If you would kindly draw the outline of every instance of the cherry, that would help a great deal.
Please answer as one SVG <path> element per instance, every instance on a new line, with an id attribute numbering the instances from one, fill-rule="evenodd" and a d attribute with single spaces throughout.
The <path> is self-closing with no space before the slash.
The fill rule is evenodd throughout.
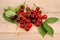
<path id="1" fill-rule="evenodd" d="M 35 24 L 38 28 L 40 24 L 41 23 L 37 22 Z"/>
<path id="2" fill-rule="evenodd" d="M 36 19 L 32 19 L 31 22 L 34 23 L 36 22 Z"/>
<path id="3" fill-rule="evenodd" d="M 27 27 L 31 28 L 32 26 L 32 24 L 31 23 L 27 23 Z"/>
<path id="4" fill-rule="evenodd" d="M 22 7 L 20 8 L 25 9 L 25 6 L 23 5 L 20 6 Z"/>
<path id="5" fill-rule="evenodd" d="M 38 18 L 42 15 L 38 13 L 36 14 Z"/>
<path id="6" fill-rule="evenodd" d="M 16 15 L 23 14 L 23 12 L 17 11 L 16 13 L 18 14 Z"/>
<path id="7" fill-rule="evenodd" d="M 41 7 L 36 7 L 37 12 L 40 8 Z"/>
<path id="8" fill-rule="evenodd" d="M 36 12 L 34 10 L 33 14 L 36 15 Z"/>
<path id="9" fill-rule="evenodd" d="M 39 11 L 35 10 L 33 11 L 36 13 Z"/>
<path id="10" fill-rule="evenodd" d="M 17 17 L 17 22 L 20 22 L 20 17 Z"/>
<path id="11" fill-rule="evenodd" d="M 23 14 L 23 12 L 20 12 L 20 14 Z"/>
<path id="12" fill-rule="evenodd" d="M 45 19 L 47 18 L 47 15 L 43 15 L 42 18 Z"/>
<path id="13" fill-rule="evenodd" d="M 28 31 L 31 29 L 28 27 L 26 27 L 25 30 Z"/>
<path id="14" fill-rule="evenodd" d="M 20 12 L 24 12 L 24 9 L 20 9 Z"/>
<path id="15" fill-rule="evenodd" d="M 38 17 L 36 14 L 35 18 L 37 19 Z"/>
<path id="16" fill-rule="evenodd" d="M 31 14 L 31 18 L 35 18 L 35 15 L 33 14 Z"/>
<path id="17" fill-rule="evenodd" d="M 24 28 L 26 26 L 24 24 L 20 24 L 20 28 Z"/>
<path id="18" fill-rule="evenodd" d="M 11 19 L 14 19 L 16 17 L 14 16 L 10 16 Z"/>
<path id="19" fill-rule="evenodd" d="M 23 16 L 26 16 L 27 12 L 23 12 Z"/>
<path id="20" fill-rule="evenodd" d="M 28 7 L 25 8 L 27 9 L 25 10 L 30 11 L 30 8 Z"/>
<path id="21" fill-rule="evenodd" d="M 19 15 L 20 13 L 20 11 L 18 11 L 15 13 Z"/>
<path id="22" fill-rule="evenodd" d="M 25 15 L 23 18 L 22 16 L 22 20 L 25 21 L 26 21 Z"/>
<path id="23" fill-rule="evenodd" d="M 22 20 L 20 20 L 20 24 L 23 24 L 25 22 Z"/>
<path id="24" fill-rule="evenodd" d="M 41 14 L 42 12 L 42 10 L 40 10 L 37 12 Z"/>
<path id="25" fill-rule="evenodd" d="M 42 15 L 41 14 L 39 18 L 42 19 Z"/>
<path id="26" fill-rule="evenodd" d="M 30 20 L 26 20 L 27 24 L 28 23 L 32 22 Z"/>
<path id="27" fill-rule="evenodd" d="M 42 22 L 42 19 L 38 18 L 40 19 L 36 20 L 40 23 Z"/>
<path id="28" fill-rule="evenodd" d="M 30 18 L 30 14 L 27 13 L 26 16 L 27 20 L 28 19 Z"/>
<path id="29" fill-rule="evenodd" d="M 31 13 L 32 15 L 34 11 L 33 9 L 30 9 Z"/>

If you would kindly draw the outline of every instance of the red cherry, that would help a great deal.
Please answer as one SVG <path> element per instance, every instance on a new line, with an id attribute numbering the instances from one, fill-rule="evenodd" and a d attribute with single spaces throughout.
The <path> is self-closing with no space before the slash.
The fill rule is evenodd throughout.
<path id="1" fill-rule="evenodd" d="M 32 26 L 32 24 L 31 23 L 27 23 L 27 27 L 31 28 Z"/>
<path id="2" fill-rule="evenodd" d="M 37 22 L 35 24 L 38 28 L 40 24 L 41 23 Z"/>
<path id="3" fill-rule="evenodd" d="M 25 6 L 23 5 L 20 6 L 22 7 L 20 8 L 25 9 Z"/>
<path id="4" fill-rule="evenodd" d="M 31 29 L 28 27 L 26 27 L 25 30 L 28 31 Z"/>
<path id="5" fill-rule="evenodd" d="M 26 14 L 26 18 L 29 19 L 30 18 L 30 14 Z"/>
<path id="6" fill-rule="evenodd" d="M 43 15 L 42 18 L 45 19 L 47 18 L 47 15 Z"/>
<path id="7" fill-rule="evenodd" d="M 20 20 L 20 24 L 23 24 L 25 22 L 22 20 Z"/>
<path id="8" fill-rule="evenodd" d="M 38 17 L 36 14 L 35 18 L 37 19 Z"/>
<path id="9" fill-rule="evenodd" d="M 36 20 L 40 23 L 42 22 L 42 19 L 38 18 L 40 19 Z"/>
<path id="10" fill-rule="evenodd" d="M 36 13 L 39 11 L 35 10 L 33 11 Z"/>
<path id="11" fill-rule="evenodd" d="M 42 12 L 42 10 L 39 10 L 38 13 L 41 14 Z"/>
<path id="12" fill-rule="evenodd" d="M 42 15 L 41 14 L 39 18 L 42 19 Z"/>
<path id="13" fill-rule="evenodd" d="M 12 19 L 14 19 L 14 16 L 9 17 Z"/>
<path id="14" fill-rule="evenodd" d="M 36 19 L 31 19 L 31 22 L 34 23 L 36 22 Z"/>
<path id="15" fill-rule="evenodd" d="M 16 12 L 19 16 L 19 14 L 23 14 L 23 12 L 18 11 Z"/>
<path id="16" fill-rule="evenodd" d="M 18 11 L 15 13 L 19 15 L 20 13 L 20 11 Z"/>
<path id="17" fill-rule="evenodd" d="M 34 18 L 36 16 L 33 14 L 31 14 L 31 18 Z"/>
<path id="18" fill-rule="evenodd" d="M 26 26 L 24 24 L 20 24 L 20 28 L 24 28 Z"/>
<path id="19" fill-rule="evenodd" d="M 23 19 L 21 20 L 25 21 L 26 20 L 25 16 L 21 18 Z"/>
<path id="20" fill-rule="evenodd" d="M 24 12 L 24 9 L 20 9 L 20 12 Z"/>
<path id="21" fill-rule="evenodd" d="M 36 15 L 36 12 L 33 12 L 34 15 Z"/>
<path id="22" fill-rule="evenodd" d="M 23 12 L 20 12 L 20 14 L 23 14 Z"/>
<path id="23" fill-rule="evenodd" d="M 23 12 L 23 15 L 26 16 L 27 12 Z"/>
<path id="24" fill-rule="evenodd" d="M 25 22 L 29 23 L 32 21 L 28 20 Z"/>
<path id="25" fill-rule="evenodd" d="M 36 14 L 38 18 L 42 15 L 38 13 Z"/>
<path id="26" fill-rule="evenodd" d="M 34 11 L 33 9 L 30 10 L 32 14 Z"/>
<path id="27" fill-rule="evenodd" d="M 18 17 L 17 20 L 17 22 L 20 22 L 20 17 Z"/>

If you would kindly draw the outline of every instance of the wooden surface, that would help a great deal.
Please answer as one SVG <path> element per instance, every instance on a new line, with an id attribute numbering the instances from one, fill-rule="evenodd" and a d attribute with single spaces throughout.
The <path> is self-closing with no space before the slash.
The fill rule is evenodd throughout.
<path id="1" fill-rule="evenodd" d="M 23 3 L 25 0 L 0 0 L 0 40 L 60 40 L 60 21 L 59 19 L 56 23 L 50 24 L 48 25 L 51 25 L 54 30 L 54 35 L 55 36 L 51 37 L 47 34 L 44 38 L 39 34 L 38 29 L 37 27 L 33 26 L 29 32 L 27 32 L 19 28 L 20 29 L 16 30 L 16 25 L 8 22 L 5 20 L 4 19 L 2 16 L 4 9 L 5 8 L 7 8 L 9 6 L 15 7 L 19 5 L 19 4 L 23 4 Z M 33 0 L 35 1 L 31 0 L 26 0 L 26 4 L 28 4 L 28 7 L 29 5 L 32 9 L 34 3 L 38 6 L 42 7 L 43 8 L 44 8 L 43 12 L 44 10 L 48 13 L 44 13 L 42 14 L 47 14 L 49 18 L 50 17 L 56 17 L 60 19 L 60 0 Z M 17 35 L 17 33 L 18 33 L 18 34 Z"/>

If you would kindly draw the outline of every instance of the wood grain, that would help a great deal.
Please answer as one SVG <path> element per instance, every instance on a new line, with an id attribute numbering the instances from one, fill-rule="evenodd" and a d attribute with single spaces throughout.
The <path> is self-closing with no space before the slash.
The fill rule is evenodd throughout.
<path id="1" fill-rule="evenodd" d="M 9 6 L 15 7 L 19 5 L 19 4 L 23 4 L 23 3 L 25 0 L 0 0 L 0 40 L 60 40 L 60 4 L 60 0 L 33 0 L 35 1 L 31 0 L 26 0 L 26 5 L 27 3 L 29 7 L 30 6 L 32 9 L 33 7 L 34 2 L 37 6 L 39 6 L 43 8 L 43 14 L 47 14 L 49 18 L 50 17 L 55 17 L 59 18 L 59 19 L 56 23 L 50 24 L 48 25 L 51 25 L 54 30 L 54 35 L 55 36 L 51 37 L 47 34 L 44 38 L 39 34 L 37 27 L 33 26 L 29 32 L 23 31 L 25 30 L 18 28 L 20 29 L 16 30 L 16 25 L 8 22 L 5 20 L 4 19 L 2 16 L 4 9 L 5 8 L 7 8 Z M 44 13 L 45 10 L 46 13 Z M 18 34 L 18 35 L 17 36 L 17 34 Z"/>

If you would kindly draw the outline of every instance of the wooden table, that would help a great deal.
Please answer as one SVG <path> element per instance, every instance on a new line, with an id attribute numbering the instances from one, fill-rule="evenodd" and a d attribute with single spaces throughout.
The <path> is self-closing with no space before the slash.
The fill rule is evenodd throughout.
<path id="1" fill-rule="evenodd" d="M 2 16 L 4 9 L 5 8 L 7 8 L 9 6 L 15 7 L 19 5 L 19 4 L 23 4 L 23 3 L 25 0 L 0 0 L 0 40 L 60 40 L 60 21 L 59 19 L 56 23 L 50 24 L 48 25 L 51 25 L 54 30 L 54 35 L 55 36 L 51 37 L 47 34 L 44 38 L 39 34 L 38 29 L 37 27 L 33 26 L 29 32 L 23 31 L 25 30 L 18 28 L 20 29 L 16 30 L 16 25 L 8 22 L 5 20 L 4 19 Z M 33 7 L 34 2 L 37 6 L 39 6 L 43 8 L 43 13 L 44 11 L 48 13 L 44 13 L 42 14 L 47 14 L 49 18 L 50 17 L 56 17 L 60 19 L 60 0 L 33 0 L 35 1 L 31 0 L 26 0 L 26 4 L 28 4 L 28 7 L 29 5 L 32 9 Z"/>

